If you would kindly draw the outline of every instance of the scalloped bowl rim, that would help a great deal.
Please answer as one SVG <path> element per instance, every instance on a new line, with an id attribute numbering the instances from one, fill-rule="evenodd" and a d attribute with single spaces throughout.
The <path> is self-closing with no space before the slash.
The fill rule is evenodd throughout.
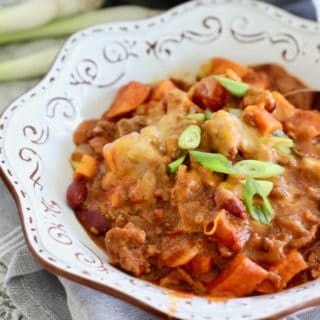
<path id="1" fill-rule="evenodd" d="M 67 60 L 77 48 L 81 47 L 81 43 L 91 36 L 100 32 L 104 34 L 108 32 L 118 34 L 129 32 L 129 35 L 147 30 L 150 34 L 167 21 L 174 24 L 175 20 L 194 9 L 204 8 L 208 6 L 219 6 L 224 5 L 229 7 L 243 5 L 259 12 L 266 11 L 264 14 L 267 19 L 274 19 L 280 25 L 284 25 L 298 34 L 303 33 L 320 35 L 320 25 L 314 22 L 294 16 L 269 4 L 248 0 L 233 1 L 223 0 L 193 1 L 176 7 L 158 16 L 144 20 L 128 22 L 122 22 L 97 25 L 78 32 L 69 38 L 63 46 L 49 72 L 36 86 L 14 101 L 5 109 L 0 118 L 0 139 L 5 131 L 16 111 L 22 108 L 38 94 L 43 95 L 50 91 L 56 80 L 65 68 L 71 67 L 73 61 Z M 175 304 L 176 299 L 186 300 L 193 307 L 191 301 L 197 306 L 199 302 L 202 308 L 204 298 L 195 297 L 190 295 L 178 295 L 172 291 L 144 283 L 140 286 L 153 287 L 152 290 L 160 290 L 169 297 L 169 306 L 164 307 L 154 306 L 152 301 L 143 301 L 129 292 L 124 292 L 101 281 L 90 278 L 83 274 L 61 267 L 54 260 L 46 259 L 35 249 L 35 245 L 27 225 L 27 216 L 30 221 L 30 213 L 32 207 L 26 211 L 24 202 L 25 200 L 15 181 L 20 179 L 10 170 L 11 166 L 3 162 L 5 154 L 5 139 L 1 139 L 0 144 L 0 170 L 1 175 L 17 204 L 25 238 L 29 249 L 37 260 L 48 270 L 84 285 L 111 294 L 159 315 L 168 315 L 174 318 L 187 318 L 191 317 L 188 309 L 183 309 L 179 314 L 179 306 L 170 306 L 170 303 Z M 307 300 L 284 308 L 276 307 L 274 312 L 268 314 L 268 319 L 274 319 L 288 314 L 299 309 L 320 304 L 320 297 L 314 295 Z M 229 307 L 230 301 L 237 300 L 243 308 L 241 316 L 245 317 L 248 306 L 252 300 L 265 302 L 266 296 L 259 297 L 234 299 L 226 301 L 216 301 L 212 299 L 208 299 L 207 303 L 211 304 L 211 309 L 223 304 Z M 300 287 L 288 290 L 271 297 L 269 302 L 278 297 L 286 296 L 289 292 L 295 291 L 300 292 L 312 287 L 317 287 L 320 280 L 316 280 Z M 55 203 L 47 203 L 47 210 L 55 211 Z M 131 282 L 139 286 L 141 281 L 129 276 Z M 208 319 L 204 316 L 198 319 Z M 247 319 L 255 319 L 248 316 Z M 260 315 L 260 319 L 265 317 Z M 75 119 L 79 122 L 79 118 Z"/>

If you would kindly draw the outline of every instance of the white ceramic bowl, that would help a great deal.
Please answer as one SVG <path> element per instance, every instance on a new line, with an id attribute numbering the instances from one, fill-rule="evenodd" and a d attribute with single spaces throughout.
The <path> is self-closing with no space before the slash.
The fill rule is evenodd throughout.
<path id="1" fill-rule="evenodd" d="M 318 24 L 297 18 L 267 4 L 248 0 L 205 0 L 186 3 L 160 16 L 144 21 L 101 25 L 87 29 L 72 36 L 62 49 L 47 76 L 34 88 L 11 104 L 0 117 L 0 162 L 2 176 L 15 197 L 29 248 L 37 260 L 46 268 L 56 273 L 102 291 L 116 295 L 147 309 L 181 319 L 251 319 L 276 318 L 305 307 L 319 304 L 320 280 L 273 295 L 216 301 L 189 295 L 183 296 L 132 277 L 109 265 L 105 253 L 92 242 L 78 222 L 65 201 L 65 191 L 73 176 L 68 160 L 72 148 L 72 133 L 80 121 L 87 118 L 100 116 L 111 101 L 119 87 L 132 79 L 151 82 L 175 75 L 193 77 L 200 64 L 212 56 L 224 56 L 245 64 L 253 64 L 265 62 L 275 62 L 281 64 L 311 86 L 319 86 L 320 62 L 320 28 Z"/>

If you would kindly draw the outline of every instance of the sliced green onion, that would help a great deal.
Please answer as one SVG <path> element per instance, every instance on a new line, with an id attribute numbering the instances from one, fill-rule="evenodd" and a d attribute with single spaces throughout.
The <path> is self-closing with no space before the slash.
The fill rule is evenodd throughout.
<path id="1" fill-rule="evenodd" d="M 268 196 L 273 188 L 273 183 L 271 181 L 263 180 L 255 180 L 255 183 L 259 185 L 260 187 L 260 189 L 265 196 Z"/>
<path id="2" fill-rule="evenodd" d="M 260 185 L 261 189 L 266 196 L 270 193 L 273 188 L 273 183 L 271 181 L 263 180 L 255 180 L 256 183 Z M 247 180 L 241 180 L 241 183 L 245 184 Z"/>
<path id="3" fill-rule="evenodd" d="M 260 178 L 267 178 L 279 175 L 280 174 L 284 171 L 284 168 L 276 164 L 258 160 L 252 160 L 248 159 L 250 160 L 242 160 L 238 162 L 234 165 L 234 168 L 237 174 L 241 174 L 247 176 L 247 177 Z"/>
<path id="4" fill-rule="evenodd" d="M 172 174 L 176 172 L 181 164 L 183 163 L 186 157 L 186 155 L 184 155 L 182 156 L 177 159 L 173 161 L 168 164 L 168 170 L 170 174 Z"/>
<path id="5" fill-rule="evenodd" d="M 244 189 L 244 201 L 247 208 L 252 218 L 259 222 L 263 224 L 268 224 L 271 222 L 273 215 L 273 210 L 271 205 L 267 197 L 270 191 L 264 189 L 257 181 L 252 178 L 247 178 Z M 254 196 L 259 195 L 263 203 L 259 205 L 255 205 L 254 200 Z"/>
<path id="6" fill-rule="evenodd" d="M 228 112 L 237 117 L 237 118 L 241 118 L 241 116 L 243 112 L 241 109 L 235 108 L 231 108 L 227 110 L 229 111 Z"/>
<path id="7" fill-rule="evenodd" d="M 213 77 L 226 89 L 233 95 L 237 97 L 243 97 L 247 92 L 250 88 L 250 86 L 246 83 L 238 81 L 233 80 L 225 77 L 216 75 L 216 76 Z"/>
<path id="8" fill-rule="evenodd" d="M 294 155 L 295 155 L 300 158 L 302 158 L 306 157 L 306 154 L 299 150 L 295 147 L 294 147 L 290 149 L 292 150 L 292 151 Z"/>
<path id="9" fill-rule="evenodd" d="M 73 169 L 74 170 L 79 166 L 80 162 L 79 161 L 71 160 L 70 161 L 71 166 Z"/>
<path id="10" fill-rule="evenodd" d="M 283 131 L 279 129 L 280 130 L 276 130 L 273 132 L 272 133 L 273 136 L 278 137 L 289 138 Z"/>
<path id="11" fill-rule="evenodd" d="M 189 114 L 184 117 L 187 119 L 192 120 L 196 120 L 200 122 L 203 122 L 205 119 L 205 114 L 203 113 L 195 113 L 193 114 Z"/>
<path id="12" fill-rule="evenodd" d="M 280 144 L 278 144 L 274 146 L 275 149 L 280 156 L 289 157 L 292 155 L 291 148 Z"/>
<path id="13" fill-rule="evenodd" d="M 227 174 L 234 174 L 235 172 L 233 168 L 232 164 L 226 157 L 221 154 L 217 153 L 210 153 L 192 150 L 188 152 L 194 157 L 194 159 L 198 162 L 205 167 L 206 167 L 215 172 Z"/>
<path id="14" fill-rule="evenodd" d="M 287 147 L 293 147 L 294 145 L 293 140 L 289 138 L 284 136 L 276 136 L 270 135 L 272 136 L 265 136 L 261 138 L 261 141 L 264 143 L 270 144 L 274 146 L 280 144 Z"/>
<path id="15" fill-rule="evenodd" d="M 264 144 L 265 143 L 272 145 L 279 155 L 288 157 L 292 154 L 291 149 L 294 145 L 293 141 L 287 136 L 284 133 L 280 135 L 274 135 L 274 132 L 273 135 L 269 136 L 262 137 L 261 140 Z"/>
<path id="16" fill-rule="evenodd" d="M 211 118 L 212 112 L 208 111 L 206 111 L 205 114 L 205 120 L 209 120 Z"/>
<path id="17" fill-rule="evenodd" d="M 179 138 L 178 141 L 178 146 L 183 149 L 194 149 L 198 147 L 200 143 L 201 139 L 201 130 L 199 126 L 195 125 L 189 125 L 182 133 Z"/>

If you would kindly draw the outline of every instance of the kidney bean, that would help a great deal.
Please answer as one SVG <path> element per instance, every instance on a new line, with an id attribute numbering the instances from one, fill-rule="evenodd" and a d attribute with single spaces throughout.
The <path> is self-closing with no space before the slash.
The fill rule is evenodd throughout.
<path id="1" fill-rule="evenodd" d="M 81 180 L 74 180 L 68 187 L 66 195 L 67 201 L 71 208 L 75 209 L 80 207 L 84 202 L 86 200 L 88 191 L 87 188 L 85 181 Z"/>
<path id="2" fill-rule="evenodd" d="M 109 228 L 109 224 L 106 218 L 96 209 L 93 209 L 81 208 L 75 212 L 77 217 L 86 229 L 93 233 L 97 235 L 100 234 L 104 234 Z"/>
<path id="3" fill-rule="evenodd" d="M 216 111 L 220 109 L 225 106 L 227 98 L 227 92 L 225 88 L 220 85 L 216 79 L 211 76 L 201 79 L 195 86 L 194 91 L 192 97 L 192 101 L 202 108 L 204 109 L 208 109 L 212 111 Z"/>
<path id="4" fill-rule="evenodd" d="M 237 217 L 242 219 L 246 217 L 247 213 L 246 209 L 244 205 L 239 199 L 235 198 L 229 198 L 223 203 L 222 208 L 226 210 Z"/>
<path id="5" fill-rule="evenodd" d="M 166 232 L 167 236 L 173 236 L 178 235 L 183 233 L 183 230 L 181 229 L 173 229 L 175 230 L 170 230 Z"/>

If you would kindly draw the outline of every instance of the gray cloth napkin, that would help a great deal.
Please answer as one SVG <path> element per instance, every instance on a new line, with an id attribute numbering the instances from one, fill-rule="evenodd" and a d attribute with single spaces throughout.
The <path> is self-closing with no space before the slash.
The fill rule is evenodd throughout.
<path id="1" fill-rule="evenodd" d="M 16 206 L 11 196 L 0 178 L 0 259 L 8 268 L 5 282 L 8 293 L 13 302 L 28 319 L 35 320 L 69 320 L 73 319 L 82 320 L 98 320 L 102 319 L 117 320 L 129 319 L 138 320 L 155 320 L 159 318 L 118 299 L 55 275 L 42 268 L 32 257 L 25 244 Z M 285 0 L 270 0 L 269 2 L 282 7 L 291 12 L 307 18 L 320 20 L 315 7 L 310 0 L 295 1 Z M 0 86 L 0 113 L 4 107 L 4 103 L 8 103 L 33 85 L 34 81 L 7 84 L 7 86 Z M 320 320 L 320 308 L 312 308 L 297 313 L 286 318 L 286 320 Z M 314 5 L 320 1 L 314 0 Z"/>

